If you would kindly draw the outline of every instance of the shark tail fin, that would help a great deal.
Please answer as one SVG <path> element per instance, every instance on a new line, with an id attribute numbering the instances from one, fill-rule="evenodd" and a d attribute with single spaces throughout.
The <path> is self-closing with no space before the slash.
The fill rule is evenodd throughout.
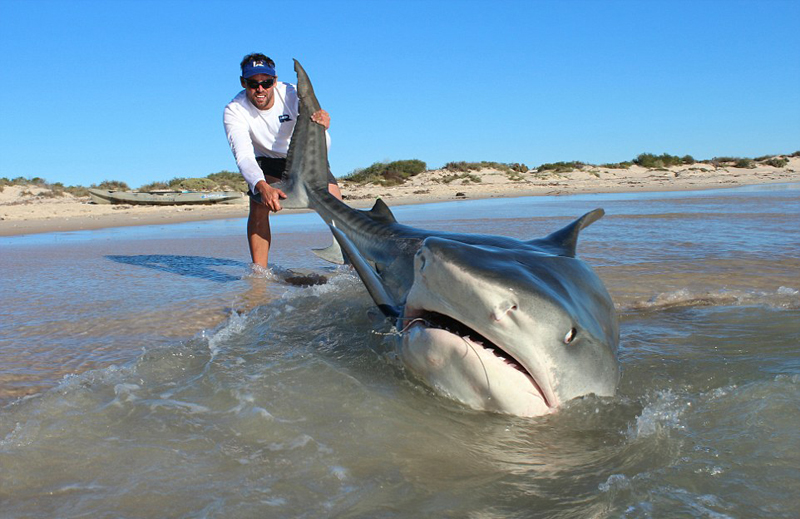
<path id="1" fill-rule="evenodd" d="M 288 151 L 286 168 L 279 183 L 272 185 L 283 191 L 288 197 L 280 203 L 285 209 L 302 209 L 310 207 L 309 191 L 320 190 L 327 192 L 329 166 L 327 156 L 327 141 L 324 127 L 312 121 L 310 116 L 320 109 L 313 87 L 303 67 L 295 59 L 294 64 L 298 79 L 297 86 L 299 101 L 299 111 Z"/>
<path id="2" fill-rule="evenodd" d="M 587 227 L 605 215 L 604 209 L 599 208 L 585 214 L 568 225 L 557 231 L 549 235 L 542 240 L 533 240 L 538 243 L 544 241 L 560 249 L 560 254 L 564 256 L 575 257 L 578 237 L 581 230 Z"/>

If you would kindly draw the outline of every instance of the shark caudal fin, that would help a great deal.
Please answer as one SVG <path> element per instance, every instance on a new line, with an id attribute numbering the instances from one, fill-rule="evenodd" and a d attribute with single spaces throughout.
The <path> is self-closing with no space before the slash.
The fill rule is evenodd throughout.
<path id="1" fill-rule="evenodd" d="M 316 190 L 328 192 L 328 173 L 329 169 L 325 128 L 311 120 L 311 116 L 321 108 L 309 79 L 299 62 L 295 59 L 294 64 L 298 79 L 297 88 L 299 99 L 299 112 L 289 147 L 286 167 L 281 182 L 273 185 L 286 193 L 287 198 L 281 201 L 282 207 L 289 209 L 312 208 L 312 192 Z"/>
<path id="2" fill-rule="evenodd" d="M 599 208 L 585 214 L 568 225 L 542 239 L 530 240 L 529 243 L 548 248 L 558 255 L 569 257 L 575 257 L 579 232 L 601 218 L 605 213 L 603 209 Z"/>

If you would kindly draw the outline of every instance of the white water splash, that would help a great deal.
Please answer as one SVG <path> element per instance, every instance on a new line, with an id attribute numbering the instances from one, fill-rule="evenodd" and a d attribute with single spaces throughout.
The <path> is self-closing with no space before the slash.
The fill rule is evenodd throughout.
<path id="1" fill-rule="evenodd" d="M 628 427 L 627 436 L 632 440 L 644 438 L 672 429 L 682 429 L 680 418 L 686 410 L 691 406 L 691 402 L 684 402 L 671 390 L 658 392 L 654 401 L 645 406 L 640 416 L 636 417 L 636 422 Z"/>

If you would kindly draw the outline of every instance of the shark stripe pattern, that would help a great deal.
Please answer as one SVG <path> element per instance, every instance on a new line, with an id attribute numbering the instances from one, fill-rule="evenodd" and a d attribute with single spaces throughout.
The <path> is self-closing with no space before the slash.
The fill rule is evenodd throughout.
<path id="1" fill-rule="evenodd" d="M 377 306 L 399 331 L 398 353 L 408 371 L 431 388 L 474 409 L 523 416 L 539 416 L 553 412 L 568 401 L 592 394 L 602 397 L 614 396 L 620 375 L 618 359 L 619 327 L 613 301 L 599 277 L 575 254 L 580 231 L 603 216 L 602 208 L 590 212 L 546 237 L 524 241 L 501 236 L 428 231 L 400 224 L 380 198 L 370 211 L 353 209 L 327 192 L 328 163 L 324 129 L 309 118 L 320 106 L 310 81 L 302 66 L 296 61 L 300 110 L 290 147 L 286 170 L 279 186 L 287 195 L 284 208 L 312 208 L 330 226 L 335 244 L 318 254 L 331 261 L 346 255 Z"/>

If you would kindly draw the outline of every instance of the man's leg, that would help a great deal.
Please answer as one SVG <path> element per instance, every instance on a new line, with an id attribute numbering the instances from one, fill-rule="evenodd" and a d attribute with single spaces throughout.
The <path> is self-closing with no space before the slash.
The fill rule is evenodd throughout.
<path id="1" fill-rule="evenodd" d="M 266 268 L 271 241 L 271 232 L 269 220 L 269 209 L 263 204 L 255 201 L 251 199 L 247 228 L 248 239 L 252 262 Z"/>

